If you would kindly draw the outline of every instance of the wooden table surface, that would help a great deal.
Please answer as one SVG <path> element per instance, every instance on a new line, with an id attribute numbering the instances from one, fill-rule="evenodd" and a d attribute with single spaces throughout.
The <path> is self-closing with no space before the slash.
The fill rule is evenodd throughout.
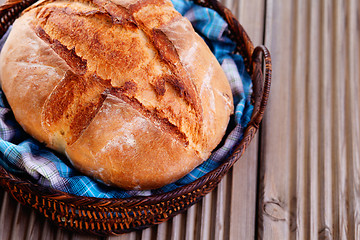
<path id="1" fill-rule="evenodd" d="M 235 165 L 215 190 L 186 212 L 160 225 L 142 231 L 106 238 L 110 240 L 121 239 L 142 240 L 157 239 L 299 239 L 360 239 L 360 55 L 360 4 L 357 0 L 224 0 L 222 2 L 232 10 L 246 30 L 255 45 L 263 44 L 268 47 L 272 55 L 273 72 L 272 85 L 267 111 L 259 132 L 244 155 Z M 0 239 L 99 239 L 92 236 L 77 234 L 58 229 L 32 210 L 18 204 L 4 190 L 0 189 Z"/>

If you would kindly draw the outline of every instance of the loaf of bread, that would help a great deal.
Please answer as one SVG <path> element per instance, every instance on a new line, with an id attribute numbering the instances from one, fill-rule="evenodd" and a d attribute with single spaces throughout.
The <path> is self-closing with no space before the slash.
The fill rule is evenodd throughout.
<path id="1" fill-rule="evenodd" d="M 14 23 L 0 56 L 1 85 L 16 118 L 25 131 L 47 146 L 65 155 L 78 170 L 107 184 L 127 189 L 154 189 L 177 180 L 208 158 L 224 136 L 233 107 L 232 93 L 226 77 L 215 57 L 200 36 L 196 34 L 190 22 L 179 14 L 169 0 L 108 0 L 48 1 L 44 0 L 29 8 Z"/>

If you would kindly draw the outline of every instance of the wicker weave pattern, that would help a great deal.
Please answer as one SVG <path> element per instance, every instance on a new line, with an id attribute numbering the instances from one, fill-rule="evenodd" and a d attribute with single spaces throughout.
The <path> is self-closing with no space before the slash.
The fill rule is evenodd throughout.
<path id="1" fill-rule="evenodd" d="M 193 0 L 198 4 L 215 9 L 228 23 L 231 37 L 237 44 L 237 51 L 243 56 L 247 71 L 251 74 L 254 92 L 252 98 L 255 107 L 251 120 L 244 134 L 244 138 L 231 156 L 218 168 L 192 183 L 167 193 L 145 197 L 133 197 L 125 199 L 106 199 L 83 197 L 76 196 L 34 184 L 27 180 L 21 179 L 9 173 L 4 169 L 0 167 L 0 185 L 10 192 L 15 199 L 21 203 L 31 207 L 59 226 L 76 231 L 90 233 L 103 236 L 123 233 L 141 229 L 160 223 L 169 219 L 190 207 L 215 188 L 222 178 L 242 155 L 256 133 L 263 116 L 270 91 L 271 71 L 271 59 L 269 51 L 263 46 L 255 48 L 245 31 L 228 9 L 215 0 Z M 2 36 L 21 11 L 32 4 L 35 0 L 15 0 L 0 7 L 0 33 Z M 261 52 L 265 61 L 265 81 L 263 86 L 263 75 L 260 54 Z"/>

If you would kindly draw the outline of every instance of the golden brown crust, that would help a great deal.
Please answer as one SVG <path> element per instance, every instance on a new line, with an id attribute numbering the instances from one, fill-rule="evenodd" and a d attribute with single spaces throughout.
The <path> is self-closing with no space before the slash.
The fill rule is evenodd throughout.
<path id="1" fill-rule="evenodd" d="M 108 95 L 99 112 L 79 139 L 72 145 L 67 148 L 67 154 L 71 159 L 75 159 L 78 161 L 73 161 L 74 165 L 83 171 L 91 174 L 109 184 L 116 184 L 128 189 L 141 189 L 156 188 L 180 178 L 201 162 L 201 158 L 197 157 L 193 150 L 186 149 L 175 139 L 168 132 L 162 131 L 149 119 L 134 109 L 128 107 L 128 104 L 119 98 Z"/>
<path id="2" fill-rule="evenodd" d="M 86 60 L 84 60 L 80 57 L 76 55 L 75 50 L 73 47 L 70 51 L 70 49 L 68 49 L 57 40 L 55 39 L 56 40 L 51 39 L 49 35 L 42 28 L 38 26 L 35 30 L 35 33 L 45 42 L 50 45 L 50 46 L 61 58 L 65 60 L 65 61 L 70 67 L 72 69 L 78 74 L 85 74 L 87 69 L 87 65 Z"/>
<path id="3" fill-rule="evenodd" d="M 87 127 L 102 105 L 105 97 L 102 93 L 108 88 L 110 84 L 100 80 L 95 76 L 89 76 L 77 75 L 71 71 L 67 71 L 65 74 L 63 79 L 58 83 L 44 104 L 41 119 L 44 127 L 49 133 L 53 134 L 56 132 L 63 136 L 67 144 L 70 145 L 78 139 L 84 129 Z"/>
<path id="4" fill-rule="evenodd" d="M 202 110 L 198 103 L 200 103 L 194 84 L 189 77 L 186 70 L 184 68 L 180 63 L 180 59 L 176 50 L 174 46 L 164 33 L 159 29 L 152 29 L 152 37 L 153 43 L 159 54 L 162 59 L 167 63 L 173 74 L 174 75 L 168 75 L 164 78 L 164 82 L 168 82 L 176 89 L 180 96 L 185 98 L 194 108 L 198 115 L 200 122 L 202 117 Z"/>
<path id="5" fill-rule="evenodd" d="M 1 52 L 0 61 L 1 86 L 4 92 L 17 120 L 24 129 L 26 131 L 37 139 L 42 142 L 47 142 L 51 141 L 48 135 L 43 128 L 39 119 L 41 119 L 41 110 L 46 100 L 51 93 L 53 89 L 62 78 L 65 73 L 69 68 L 65 61 L 56 54 L 53 51 L 49 46 L 37 36 L 30 26 L 31 17 L 24 16 L 21 21 L 16 21 L 12 27 L 17 31 L 12 31 L 8 39 Z M 23 39 L 24 44 L 19 44 L 19 39 Z"/>
<path id="6" fill-rule="evenodd" d="M 206 159 L 222 138 L 233 108 L 230 87 L 220 66 L 204 42 L 193 30 L 190 23 L 177 12 L 169 0 L 85 0 L 81 1 L 45 1 L 27 11 L 17 20 L 1 55 L 0 69 L 3 88 L 17 119 L 29 133 L 52 148 L 67 154 L 77 168 L 107 183 L 130 189 L 144 189 L 158 187 L 178 179 Z M 15 38 L 25 39 L 19 46 Z M 30 76 L 29 67 L 36 70 Z M 20 96 L 14 95 L 15 90 L 20 92 Z M 41 83 L 41 92 L 36 88 Z M 21 106 L 24 101 L 30 104 Z M 16 68 L 16 75 L 11 71 Z"/>
<path id="7" fill-rule="evenodd" d="M 152 122 L 162 131 L 171 134 L 174 139 L 176 139 L 185 146 L 189 144 L 188 140 L 185 134 L 181 132 L 177 126 L 170 123 L 168 119 L 159 117 L 162 114 L 157 113 L 155 109 L 151 111 L 151 110 L 147 109 L 135 98 L 129 97 L 126 93 L 123 88 L 111 88 L 109 92 L 108 91 L 109 94 L 118 98 L 127 103 L 133 109 L 134 109 Z"/>

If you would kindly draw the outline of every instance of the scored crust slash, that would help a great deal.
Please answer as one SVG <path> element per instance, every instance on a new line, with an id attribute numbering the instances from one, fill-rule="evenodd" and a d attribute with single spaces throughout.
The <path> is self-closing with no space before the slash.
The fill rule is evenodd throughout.
<path id="1" fill-rule="evenodd" d="M 202 38 L 196 34 L 190 22 L 179 14 L 168 0 L 115 0 L 111 1 L 95 0 L 83 1 L 43 1 L 27 9 L 15 22 L 0 55 L 1 85 L 16 118 L 25 131 L 49 147 L 66 155 L 77 169 L 107 184 L 127 189 L 154 189 L 177 180 L 208 158 L 224 136 L 233 108 L 231 89 L 224 73 L 219 64 Z"/>

